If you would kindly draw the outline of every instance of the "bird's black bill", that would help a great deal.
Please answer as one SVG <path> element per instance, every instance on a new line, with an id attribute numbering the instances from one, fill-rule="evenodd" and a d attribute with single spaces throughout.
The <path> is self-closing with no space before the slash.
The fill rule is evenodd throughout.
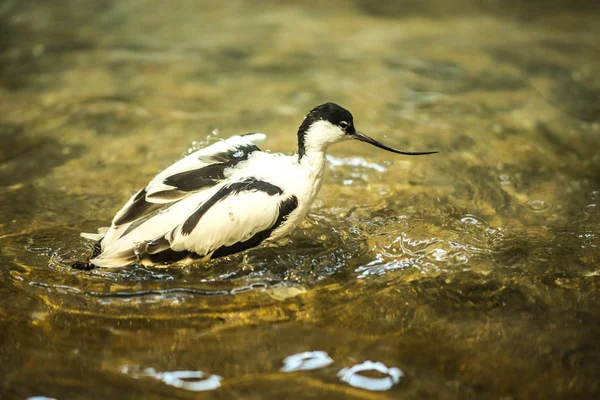
<path id="1" fill-rule="evenodd" d="M 438 153 L 438 151 L 418 152 L 409 152 L 396 149 L 390 147 L 380 142 L 373 139 L 366 135 L 361 132 L 356 131 L 356 132 L 352 137 L 357 140 L 365 142 L 373 145 L 377 147 L 394 153 L 406 155 L 422 155 L 433 154 Z"/>

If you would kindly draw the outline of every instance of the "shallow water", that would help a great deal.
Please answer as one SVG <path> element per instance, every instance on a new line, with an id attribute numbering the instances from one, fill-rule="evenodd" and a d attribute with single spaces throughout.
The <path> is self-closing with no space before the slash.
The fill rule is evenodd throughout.
<path id="1" fill-rule="evenodd" d="M 0 399 L 22 399 L 39 396 L 57 399 L 126 398 L 152 399 L 225 398 L 504 398 L 591 398 L 600 394 L 600 154 L 600 7 L 595 1 L 374 1 L 288 2 L 198 1 L 106 0 L 97 2 L 9 0 L 0 3 Z M 271 134 L 265 148 L 291 153 L 295 144 L 295 131 L 306 111 L 325 101 L 335 101 L 353 111 L 357 127 L 392 146 L 415 151 L 440 149 L 440 155 L 404 158 L 353 142 L 332 147 L 326 181 L 310 215 L 285 246 L 259 249 L 193 269 L 132 267 L 119 270 L 72 270 L 69 263 L 89 256 L 92 247 L 78 233 L 106 225 L 125 200 L 157 172 L 194 146 L 237 133 L 263 131 Z"/>

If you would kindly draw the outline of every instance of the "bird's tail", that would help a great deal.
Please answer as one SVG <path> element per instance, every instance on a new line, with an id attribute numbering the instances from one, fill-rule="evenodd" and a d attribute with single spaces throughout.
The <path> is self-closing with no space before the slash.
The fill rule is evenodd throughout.
<path id="1" fill-rule="evenodd" d="M 109 228 L 107 227 L 102 227 L 97 229 L 98 233 L 91 233 L 81 232 L 80 236 L 86 239 L 94 241 L 100 241 L 105 235 Z"/>
<path id="2" fill-rule="evenodd" d="M 124 267 L 136 263 L 139 259 L 139 257 L 133 249 L 129 249 L 121 252 L 109 254 L 108 256 L 103 254 L 99 254 L 89 260 L 91 264 L 97 267 L 108 268 L 115 268 Z"/>
<path id="3" fill-rule="evenodd" d="M 84 238 L 95 242 L 93 246 L 92 256 L 89 258 L 94 259 L 100 255 L 102 251 L 102 241 L 105 235 L 108 230 L 109 229 L 105 227 L 100 227 L 97 234 L 91 233 L 87 233 L 83 232 L 79 235 Z M 95 268 L 94 263 L 78 261 L 71 265 L 73 268 L 83 270 L 89 270 Z"/>

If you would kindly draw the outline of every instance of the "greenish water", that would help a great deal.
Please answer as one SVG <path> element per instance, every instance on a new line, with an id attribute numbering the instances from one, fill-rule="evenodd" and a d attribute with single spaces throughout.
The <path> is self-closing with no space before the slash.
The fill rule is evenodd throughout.
<path id="1" fill-rule="evenodd" d="M 584 399 L 600 395 L 600 5 L 593 1 L 337 1 L 328 2 L 220 1 L 62 1 L 4 0 L 0 8 L 0 399 L 23 399 L 39 395 L 57 399 L 325 398 L 414 399 Z M 390 145 L 408 150 L 440 149 L 438 156 L 401 157 L 353 142 L 333 147 L 325 183 L 311 214 L 285 246 L 256 250 L 194 269 L 129 267 L 121 270 L 73 271 L 69 263 L 86 258 L 92 247 L 78 233 L 106 225 L 130 195 L 189 148 L 206 143 L 215 129 L 220 137 L 259 130 L 270 134 L 265 149 L 293 152 L 297 128 L 307 110 L 325 101 L 336 101 L 354 112 L 357 128 Z M 370 360 L 391 369 L 345 380 L 343 370 Z M 296 365 L 287 357 L 314 351 L 312 362 Z"/>

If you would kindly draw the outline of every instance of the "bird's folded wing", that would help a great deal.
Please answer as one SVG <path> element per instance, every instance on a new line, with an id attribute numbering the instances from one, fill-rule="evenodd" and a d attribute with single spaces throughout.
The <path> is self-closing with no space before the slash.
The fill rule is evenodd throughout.
<path id="1" fill-rule="evenodd" d="M 187 193 L 197 191 L 214 185 L 224 179 L 226 170 L 246 160 L 253 152 L 261 150 L 254 144 L 264 140 L 267 135 L 260 133 L 254 133 L 238 136 L 234 136 L 197 151 L 185 157 L 164 170 L 153 179 L 146 188 L 146 197 L 155 203 L 168 202 L 184 197 Z"/>
<path id="2" fill-rule="evenodd" d="M 125 223 L 132 222 L 159 208 L 161 204 L 170 203 L 181 199 L 192 193 L 214 185 L 225 178 L 224 174 L 226 170 L 245 160 L 255 151 L 261 151 L 253 142 L 266 138 L 264 134 L 257 133 L 240 136 L 234 136 L 199 150 L 181 159 L 158 174 L 147 186 L 131 197 L 127 204 L 116 214 L 113 220 L 113 225 L 121 225 Z"/>
<path id="3" fill-rule="evenodd" d="M 117 213 L 113 219 L 112 224 L 105 236 L 102 244 L 103 248 L 115 242 L 127 231 L 132 223 L 139 224 L 140 220 L 146 220 L 169 205 L 185 198 L 190 195 L 221 183 L 225 178 L 226 170 L 247 159 L 253 152 L 261 150 L 254 144 L 265 139 L 267 135 L 260 133 L 254 133 L 238 136 L 234 136 L 199 150 L 187 156 L 170 166 L 160 173 L 145 187 L 132 196 L 124 206 Z"/>
<path id="4" fill-rule="evenodd" d="M 209 199 L 191 213 L 189 217 L 166 236 L 172 250 L 179 251 L 192 251 L 200 255 L 210 255 L 214 258 L 234 253 L 257 246 L 266 239 L 287 220 L 289 216 L 297 207 L 297 200 L 295 196 L 284 194 L 280 188 L 267 182 L 250 178 L 225 185 Z"/>

